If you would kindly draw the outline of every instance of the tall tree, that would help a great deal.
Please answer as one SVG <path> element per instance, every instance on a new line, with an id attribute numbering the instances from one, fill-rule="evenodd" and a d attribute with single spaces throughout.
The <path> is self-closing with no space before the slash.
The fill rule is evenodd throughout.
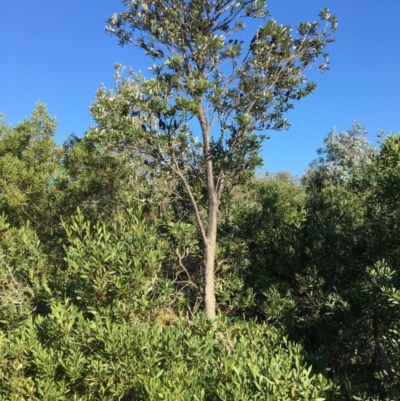
<path id="1" fill-rule="evenodd" d="M 142 0 L 123 0 L 127 10 L 109 17 L 107 31 L 118 38 L 121 45 L 131 44 L 143 50 L 155 62 L 150 69 L 154 75 L 149 79 L 134 73 L 127 77 L 119 76 L 115 93 L 101 88 L 92 109 L 97 124 L 97 135 L 114 135 L 136 137 L 136 147 L 146 155 L 146 164 L 157 166 L 157 171 L 168 171 L 181 181 L 189 197 L 204 246 L 204 297 L 206 313 L 212 319 L 216 313 L 216 302 L 214 286 L 218 212 L 225 188 L 232 185 L 262 163 L 258 155 L 266 129 L 282 130 L 290 126 L 283 114 L 293 107 L 293 100 L 299 100 L 312 92 L 317 85 L 308 81 L 303 72 L 313 66 L 318 66 L 323 71 L 328 68 L 328 54 L 324 51 L 327 44 L 333 41 L 332 34 L 337 29 L 337 20 L 325 8 L 318 14 L 322 22 L 300 23 L 294 36 L 290 26 L 280 25 L 270 17 L 264 0 L 186 0 L 157 0 L 150 2 Z M 262 23 L 246 44 L 243 39 L 245 20 L 258 20 Z M 199 144 L 193 134 L 197 120 L 201 139 Z"/>

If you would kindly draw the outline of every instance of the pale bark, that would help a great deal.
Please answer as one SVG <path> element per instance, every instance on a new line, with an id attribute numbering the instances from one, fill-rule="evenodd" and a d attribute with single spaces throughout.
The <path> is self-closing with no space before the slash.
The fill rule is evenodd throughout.
<path id="1" fill-rule="evenodd" d="M 203 148 L 205 159 L 207 192 L 209 201 L 208 220 L 206 235 L 206 240 L 204 246 L 204 296 L 205 308 L 207 317 L 214 319 L 216 315 L 215 279 L 215 266 L 216 248 L 217 234 L 218 218 L 219 198 L 215 190 L 213 166 L 212 157 L 210 147 L 210 125 L 206 118 L 206 114 L 203 107 L 202 100 L 199 103 L 199 120 L 201 128 L 203 140 Z"/>
<path id="2" fill-rule="evenodd" d="M 216 317 L 215 275 L 215 265 L 217 241 L 218 215 L 221 194 L 223 189 L 224 177 L 219 177 L 216 187 L 214 180 L 213 164 L 210 149 L 210 135 L 211 123 L 208 122 L 201 102 L 199 102 L 200 108 L 199 118 L 203 139 L 203 150 L 205 159 L 206 173 L 206 186 L 209 203 L 207 225 L 202 220 L 198 206 L 192 191 L 173 154 L 173 163 L 170 167 L 181 180 L 187 192 L 192 205 L 198 226 L 200 230 L 204 246 L 204 280 L 203 285 L 205 309 L 206 314 L 211 320 Z"/>
<path id="3" fill-rule="evenodd" d="M 206 315 L 211 319 L 215 318 L 216 314 L 215 280 L 215 263 L 216 251 L 217 229 L 218 207 L 218 200 L 214 193 L 212 204 L 210 201 L 207 231 L 207 242 L 204 249 L 204 263 L 205 267 L 204 278 L 204 296 Z"/>

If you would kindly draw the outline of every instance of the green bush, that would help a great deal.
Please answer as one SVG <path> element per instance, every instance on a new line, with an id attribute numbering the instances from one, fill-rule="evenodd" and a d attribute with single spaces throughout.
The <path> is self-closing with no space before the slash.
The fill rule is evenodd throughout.
<path id="1" fill-rule="evenodd" d="M 4 217 L 0 215 L 0 329 L 5 332 L 11 330 L 20 324 L 32 314 L 44 313 L 51 298 L 51 291 L 48 284 L 57 280 L 57 271 L 48 262 L 47 257 L 35 232 L 30 228 L 29 224 L 19 228 L 11 227 Z"/>
<path id="2" fill-rule="evenodd" d="M 202 315 L 195 315 L 191 320 L 173 309 L 174 293 L 171 282 L 162 278 L 161 269 L 167 243 L 157 235 L 157 224 L 148 222 L 139 209 L 131 209 L 112 223 L 92 223 L 79 213 L 64 225 L 68 242 L 64 249 L 64 261 L 58 265 L 48 261 L 36 236 L 28 227 L 10 228 L 3 218 L 1 222 L 0 249 L 3 263 L 0 271 L 3 278 L 8 277 L 2 293 L 2 324 L 0 334 L 0 399 L 13 400 L 210 400 L 318 400 L 332 387 L 322 375 L 314 375 L 304 361 L 301 347 L 289 341 L 276 330 L 264 324 L 220 317 L 216 326 Z M 5 302 L 14 295 L 16 286 L 21 289 L 21 302 Z"/>
<path id="3" fill-rule="evenodd" d="M 172 292 L 172 285 L 170 281 L 163 279 L 160 273 L 167 243 L 158 236 L 156 223 L 149 221 L 139 209 L 129 209 L 124 215 L 120 214 L 115 222 L 107 223 L 92 223 L 80 212 L 72 218 L 70 223 L 64 225 L 67 235 L 68 244 L 65 248 L 65 261 L 68 265 L 65 275 L 65 295 L 87 315 L 101 314 L 105 313 L 112 314 L 115 318 L 145 320 L 170 304 L 170 296 Z"/>
<path id="4" fill-rule="evenodd" d="M 32 400 L 208 400 L 324 400 L 323 396 L 331 387 L 324 377 L 312 374 L 311 369 L 304 365 L 301 347 L 289 342 L 274 330 L 259 324 L 221 320 L 216 328 L 200 315 L 191 323 L 181 317 L 172 327 L 158 323 L 114 322 L 106 315 L 98 315 L 89 321 L 78 309 L 67 301 L 53 305 L 50 315 L 33 318 L 7 335 L 2 334 L 0 338 L 1 375 L 0 394 L 4 399 L 13 400 L 27 399 Z"/>

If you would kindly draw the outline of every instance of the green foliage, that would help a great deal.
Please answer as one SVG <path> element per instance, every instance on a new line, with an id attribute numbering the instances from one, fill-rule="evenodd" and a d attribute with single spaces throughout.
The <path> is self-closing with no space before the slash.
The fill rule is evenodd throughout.
<path id="1" fill-rule="evenodd" d="M 8 222 L 14 226 L 18 227 L 29 221 L 42 240 L 52 241 L 60 229 L 59 220 L 61 194 L 57 187 L 58 183 L 64 179 L 63 171 L 61 167 L 61 149 L 55 145 L 53 140 L 56 128 L 56 121 L 48 115 L 46 108 L 43 104 L 38 103 L 37 107 L 32 113 L 31 117 L 14 127 L 7 126 L 4 120 L 0 123 L 0 211 L 6 213 Z"/>
<path id="2" fill-rule="evenodd" d="M 389 135 L 383 134 L 383 142 L 377 156 L 378 163 L 382 166 L 388 167 L 389 168 L 393 168 L 397 167 L 400 159 L 400 136 L 395 134 L 394 132 Z"/>
<path id="3" fill-rule="evenodd" d="M 305 202 L 305 190 L 289 180 L 283 179 L 279 176 L 255 181 L 251 189 L 246 189 L 246 193 L 238 194 L 239 200 L 232 205 L 228 210 L 229 215 L 221 226 L 221 239 L 219 243 L 221 258 L 227 261 L 222 265 L 230 269 L 231 275 L 236 275 L 242 288 L 241 293 L 243 298 L 237 304 L 238 311 L 242 308 L 247 309 L 246 314 L 255 315 L 277 325 L 286 325 L 291 320 L 294 305 L 289 295 L 290 289 L 286 280 L 287 274 L 294 274 L 293 270 L 298 266 L 301 247 L 300 234 L 306 214 L 304 206 Z M 232 285 L 232 280 L 225 280 L 217 275 L 217 280 L 223 280 L 225 294 Z"/>
<path id="4" fill-rule="evenodd" d="M 373 148 L 355 135 L 344 133 L 336 138 L 332 135 L 326 145 L 326 156 L 302 182 L 308 186 L 300 186 L 283 175 L 258 181 L 253 189 L 237 192 L 234 199 L 226 210 L 225 222 L 221 225 L 219 256 L 230 269 L 232 280 L 222 281 L 225 297 L 218 298 L 230 306 L 229 312 L 258 317 L 282 328 L 293 340 L 302 342 L 307 352 L 308 361 L 319 371 L 324 372 L 341 386 L 340 393 L 332 398 L 336 400 L 388 398 L 395 400 L 399 391 L 397 352 L 398 347 L 397 304 L 399 258 L 398 201 L 399 171 L 397 167 L 395 148 L 397 140 L 394 135 L 385 140 L 380 150 L 375 152 Z M 388 372 L 385 372 L 383 360 L 387 360 Z"/>
<path id="5" fill-rule="evenodd" d="M 293 107 L 292 102 L 306 96 L 315 89 L 315 84 L 307 81 L 304 71 L 317 63 L 322 71 L 328 67 L 328 54 L 325 49 L 337 27 L 337 20 L 326 8 L 319 13 L 320 22 L 298 24 L 295 36 L 289 26 L 280 25 L 270 17 L 264 1 L 223 2 L 203 3 L 196 0 L 185 3 L 174 1 L 168 4 L 164 2 L 123 1 L 127 10 L 109 17 L 107 31 L 118 38 L 120 45 L 131 44 L 141 49 L 156 62 L 150 69 L 154 76 L 148 79 L 132 71 L 124 78 L 118 65 L 115 91 L 99 90 L 91 110 L 97 123 L 96 135 L 112 136 L 135 141 L 138 149 L 147 157 L 149 163 L 167 167 L 176 172 L 179 168 L 184 176 L 188 168 L 190 173 L 204 175 L 204 160 L 209 152 L 213 162 L 213 180 L 228 182 L 260 165 L 258 154 L 264 135 L 258 133 L 270 128 L 280 130 L 289 126 L 283 114 Z M 258 19 L 263 23 L 248 44 L 238 38 L 238 33 L 246 28 L 244 22 L 247 18 Z M 204 147 L 193 145 L 191 134 L 195 128 L 192 123 L 195 119 L 199 123 Z M 210 130 L 215 124 L 218 129 Z"/>
<path id="6" fill-rule="evenodd" d="M 308 187 L 307 202 L 308 214 L 304 235 L 304 262 L 306 266 L 313 266 L 298 277 L 302 292 L 300 308 L 303 323 L 297 328 L 306 335 L 310 343 L 305 347 L 317 355 L 312 363 L 316 366 L 330 366 L 337 381 L 342 383 L 342 398 L 365 399 L 356 393 L 382 397 L 397 397 L 398 386 L 393 373 L 383 373 L 383 359 L 387 358 L 394 372 L 397 368 L 392 358 L 389 343 L 391 330 L 396 331 L 396 313 L 383 294 L 388 287 L 395 292 L 399 285 L 397 274 L 399 267 L 398 197 L 395 189 L 398 184 L 398 170 L 396 166 L 394 153 L 389 150 L 396 141 L 393 135 L 375 152 L 371 151 L 367 158 L 351 165 L 339 164 L 346 167 L 346 179 L 325 181 L 323 186 L 313 185 Z M 365 154 L 365 144 L 361 143 L 358 149 L 349 150 L 349 155 Z"/>
<path id="7" fill-rule="evenodd" d="M 123 210 L 127 203 L 139 193 L 141 187 L 133 176 L 135 168 L 130 168 L 124 155 L 114 151 L 112 139 L 106 143 L 100 143 L 94 139 L 85 138 L 71 137 L 64 145 L 63 166 L 69 179 L 64 184 L 63 193 L 65 194 L 63 207 L 65 217 L 68 210 L 72 215 L 78 206 L 86 215 L 90 215 L 95 219 L 101 218 L 105 220 L 114 218 L 120 210 Z"/>
<path id="8" fill-rule="evenodd" d="M 199 318 L 189 324 L 162 308 L 162 302 L 168 294 L 168 284 L 157 279 L 162 258 L 163 241 L 157 238 L 154 226 L 143 220 L 140 213 L 131 210 L 113 225 L 99 224 L 93 225 L 79 213 L 65 227 L 69 244 L 65 249 L 67 266 L 62 281 L 52 284 L 49 277 L 43 277 L 47 267 L 37 239 L 29 228 L 13 229 L 3 222 L 2 248 L 3 252 L 2 277 L 10 274 L 2 293 L 2 317 L 7 320 L 0 338 L 1 370 L 0 393 L 3 398 L 12 400 L 29 399 L 108 399 L 192 399 L 245 399 L 258 394 L 259 399 L 293 399 L 292 394 L 296 394 L 297 399 L 313 399 L 329 387 L 325 379 L 313 377 L 303 365 L 300 348 L 282 340 L 279 335 L 262 326 L 243 324 L 230 325 L 226 320 L 215 330 L 206 320 Z M 54 295 L 60 292 L 60 300 L 47 298 L 47 311 L 40 315 L 33 314 L 33 299 L 39 295 L 43 288 Z M 63 300 L 58 286 L 62 282 L 66 283 L 65 295 L 71 299 Z M 174 236 L 179 237 L 179 228 L 173 227 Z M 13 298 L 16 289 L 21 292 Z M 18 285 L 17 279 L 26 286 Z"/>
<path id="9" fill-rule="evenodd" d="M 73 138 L 61 149 L 53 144 L 54 122 L 40 104 L 31 117 L 14 128 L 1 124 L 0 243 L 0 399 L 158 400 L 165 399 L 228 400 L 232 399 L 311 400 L 328 398 L 332 401 L 398 399 L 400 392 L 400 351 L 399 210 L 400 181 L 398 135 L 385 136 L 377 152 L 363 140 L 359 126 L 346 133 L 329 135 L 318 163 L 313 164 L 302 183 L 285 173 L 250 181 L 252 167 L 241 172 L 245 175 L 225 184 L 220 209 L 215 271 L 215 289 L 220 318 L 212 324 L 198 311 L 202 304 L 203 258 L 200 233 L 190 209 L 191 200 L 184 181 L 177 181 L 163 165 L 157 167 L 152 156 L 136 149 L 146 138 L 118 129 L 119 119 L 127 117 L 120 100 L 106 94 L 100 101 L 114 119 L 102 121 L 111 125 L 91 130 L 83 139 Z M 210 202 L 202 182 L 205 159 L 198 158 L 197 173 L 185 169 L 186 180 L 198 205 L 201 219 L 206 219 Z M 212 143 L 214 168 L 222 170 L 223 147 L 218 142 Z M 187 148 L 183 136 L 178 152 L 201 152 L 201 147 L 193 138 Z M 133 87 L 121 85 L 123 92 Z"/>
<path id="10" fill-rule="evenodd" d="M 144 217 L 140 209 L 128 209 L 124 215 L 119 215 L 117 221 L 108 224 L 100 222 L 93 224 L 80 213 L 73 217 L 70 223 L 63 225 L 66 231 L 68 244 L 65 248 L 65 261 L 68 267 L 66 273 L 65 292 L 67 297 L 79 305 L 80 309 L 87 314 L 100 314 L 107 313 L 119 319 L 136 319 L 140 321 L 153 318 L 161 311 L 164 305 L 168 305 L 168 296 L 172 291 L 171 282 L 163 279 L 160 275 L 166 244 L 157 234 L 157 226 Z"/>
<path id="11" fill-rule="evenodd" d="M 25 325 L 17 328 L 10 337 L 1 335 L 0 347 L 1 359 L 7 363 L 0 365 L 2 376 L 0 383 L 0 393 L 2 397 L 12 400 L 28 399 L 32 400 L 47 399 L 68 400 L 72 399 L 89 400 L 95 399 L 104 400 L 186 400 L 190 399 L 207 400 L 324 400 L 323 394 L 333 387 L 322 375 L 314 375 L 304 363 L 300 347 L 289 342 L 274 331 L 263 325 L 239 322 L 233 324 L 223 318 L 216 329 L 201 316 L 189 323 L 182 318 L 173 326 L 122 321 L 113 323 L 106 314 L 87 320 L 77 308 L 67 302 L 53 304 L 49 315 L 28 320 Z"/>
<path id="12" fill-rule="evenodd" d="M 367 132 L 358 122 L 353 122 L 352 129 L 338 133 L 333 129 L 324 140 L 324 147 L 317 150 L 317 152 L 320 157 L 312 162 L 303 180 L 307 185 L 329 185 L 349 182 L 356 170 L 372 162 L 375 155 L 375 150 L 371 145 L 366 138 Z"/>
<path id="13" fill-rule="evenodd" d="M 313 374 L 305 362 L 301 347 L 288 341 L 272 327 L 257 323 L 247 323 L 242 320 L 231 321 L 221 317 L 217 327 L 199 313 L 190 320 L 178 316 L 171 306 L 174 296 L 172 281 L 163 279 L 165 252 L 178 241 L 177 253 L 182 256 L 195 252 L 196 242 L 184 237 L 194 230 L 189 224 L 171 225 L 168 232 L 173 239 L 170 245 L 158 235 L 157 221 L 151 222 L 138 207 L 119 215 L 116 221 L 94 223 L 80 212 L 63 224 L 67 240 L 64 250 L 64 262 L 57 266 L 49 262 L 36 235 L 29 227 L 13 228 L 3 219 L 1 223 L 1 243 L 2 261 L 0 273 L 4 283 L 1 294 L 0 367 L 0 398 L 15 400 L 27 399 L 84 400 L 98 399 L 147 400 L 177 399 L 228 400 L 232 399 L 309 400 L 323 399 L 333 386 L 322 376 Z"/>
<path id="14" fill-rule="evenodd" d="M 26 319 L 32 314 L 44 313 L 50 297 L 48 285 L 48 281 L 55 278 L 56 271 L 48 265 L 46 255 L 43 251 L 43 248 L 35 233 L 28 225 L 18 228 L 11 227 L 3 215 L 0 219 L 0 321 L 0 327 L 2 331 L 6 332 L 13 329 Z"/>

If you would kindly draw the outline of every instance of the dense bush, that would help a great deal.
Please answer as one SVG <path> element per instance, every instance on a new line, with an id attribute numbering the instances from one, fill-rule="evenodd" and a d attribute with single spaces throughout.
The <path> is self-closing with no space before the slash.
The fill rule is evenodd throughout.
<path id="1" fill-rule="evenodd" d="M 65 248 L 65 265 L 61 266 L 57 280 L 49 276 L 41 246 L 34 233 L 27 226 L 18 230 L 11 228 L 3 221 L 1 276 L 7 280 L 2 292 L 3 326 L 0 339 L 0 394 L 4 399 L 15 400 L 68 400 L 72 399 L 87 400 L 189 400 L 249 400 L 316 400 L 333 387 L 323 376 L 313 374 L 304 361 L 302 347 L 290 342 L 272 327 L 265 324 L 229 320 L 221 317 L 217 327 L 200 314 L 191 319 L 175 315 L 169 301 L 173 292 L 171 283 L 159 277 L 166 242 L 155 235 L 155 226 L 145 220 L 140 210 L 130 209 L 114 223 L 93 225 L 79 212 L 65 228 L 68 244 Z"/>
<path id="2" fill-rule="evenodd" d="M 67 302 L 53 304 L 48 315 L 29 319 L 13 331 L 1 336 L 0 351 L 2 359 L 0 393 L 5 400 L 41 400 L 45 399 L 64 400 L 76 399 L 85 400 L 186 400 L 190 399 L 207 400 L 317 400 L 332 387 L 321 375 L 314 375 L 304 362 L 301 347 L 293 344 L 265 325 L 249 323 L 233 323 L 221 318 L 217 329 L 200 316 L 190 323 L 182 318 L 174 322 L 172 326 L 124 321 L 115 322 L 107 315 L 97 315 L 91 319 L 85 318 L 78 308 Z"/>

